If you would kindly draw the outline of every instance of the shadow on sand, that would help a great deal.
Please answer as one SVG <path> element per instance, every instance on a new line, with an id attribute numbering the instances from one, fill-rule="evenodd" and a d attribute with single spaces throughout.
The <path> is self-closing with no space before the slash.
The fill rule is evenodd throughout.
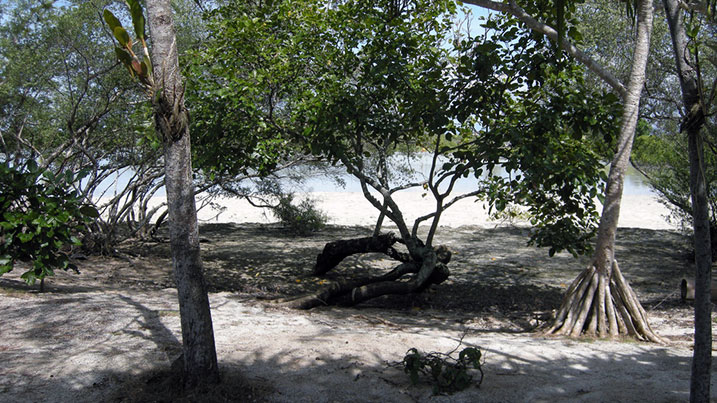
<path id="1" fill-rule="evenodd" d="M 413 386 L 401 369 L 377 354 L 361 360 L 349 351 L 332 348 L 330 341 L 341 342 L 346 332 L 338 318 L 333 318 L 334 328 L 301 336 L 302 343 L 313 343 L 317 350 L 309 357 L 295 355 L 293 345 L 220 357 L 223 383 L 183 392 L 178 373 L 171 368 L 171 359 L 179 353 L 178 330 L 167 327 L 159 310 L 143 302 L 141 297 L 113 294 L 77 294 L 42 300 L 17 300 L 17 307 L 5 309 L 1 324 L 5 334 L 4 343 L 12 343 L 16 348 L 0 345 L 1 376 L 11 382 L 0 388 L 0 401 L 97 401 L 130 402 L 158 401 L 225 402 L 229 401 L 328 402 L 338 401 L 369 402 L 383 401 L 400 402 L 429 401 L 433 402 L 558 401 L 643 401 L 664 402 L 683 401 L 687 398 L 690 367 L 688 357 L 675 355 L 667 348 L 641 343 L 623 343 L 619 353 L 600 342 L 573 341 L 524 335 L 519 338 L 487 332 L 466 332 L 463 345 L 479 347 L 483 352 L 485 377 L 480 388 L 473 387 L 451 396 L 433 396 L 431 386 L 424 384 Z M 432 317 L 403 317 L 403 323 L 389 315 L 385 321 L 395 320 L 396 332 L 414 336 L 417 327 L 430 328 L 445 334 L 455 334 L 462 328 L 460 323 L 451 324 Z M 108 355 L 129 354 L 134 350 L 131 360 L 137 364 L 123 371 L 110 368 L 101 359 Z M 96 359 L 69 371 L 66 362 L 86 353 L 96 353 Z M 116 315 L 129 318 L 109 332 L 95 318 L 106 318 L 108 324 Z M 127 337 L 145 349 L 121 345 L 118 352 L 114 336 Z M 565 351 L 557 358 L 540 347 L 548 345 L 556 352 L 556 345 L 564 345 Z M 79 338 L 84 349 L 64 347 Z M 371 323 L 372 309 L 362 312 L 367 326 Z M 395 357 L 396 362 L 411 345 L 404 343 Z M 11 327 L 21 321 L 26 322 L 23 331 Z M 442 336 L 457 344 L 461 339 Z M 571 349 L 577 343 L 589 348 Z M 75 327 L 79 334 L 66 334 Z M 214 309 L 228 309 L 219 304 Z"/>

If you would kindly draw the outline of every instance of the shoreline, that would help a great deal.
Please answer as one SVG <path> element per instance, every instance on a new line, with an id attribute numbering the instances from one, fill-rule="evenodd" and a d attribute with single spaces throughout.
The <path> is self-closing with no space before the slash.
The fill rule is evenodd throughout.
<path id="1" fill-rule="evenodd" d="M 296 193 L 297 201 L 308 198 L 316 201 L 316 207 L 327 215 L 329 225 L 364 226 L 374 227 L 379 213 L 359 192 L 311 192 L 309 193 Z M 653 195 L 624 195 L 622 200 L 619 227 L 625 227 L 661 230 L 678 230 L 677 226 L 668 222 L 665 218 L 671 212 Z M 198 217 L 201 224 L 210 223 L 257 223 L 266 224 L 278 222 L 269 209 L 251 206 L 247 200 L 219 197 L 212 200 L 212 204 L 206 206 L 198 211 Z M 507 222 L 499 220 L 491 220 L 484 201 L 468 198 L 459 201 L 443 212 L 438 226 L 456 228 L 463 226 L 475 226 L 483 228 L 493 228 Z M 408 225 L 412 226 L 415 219 L 432 211 L 434 200 L 428 197 L 423 198 L 421 192 L 404 192 L 393 195 L 401 209 Z M 513 220 L 514 225 L 529 225 L 527 221 Z M 420 225 L 430 225 L 430 219 Z M 163 198 L 159 197 L 157 203 L 164 202 Z M 386 226 L 394 225 L 386 220 Z M 598 210 L 602 209 L 599 202 Z"/>

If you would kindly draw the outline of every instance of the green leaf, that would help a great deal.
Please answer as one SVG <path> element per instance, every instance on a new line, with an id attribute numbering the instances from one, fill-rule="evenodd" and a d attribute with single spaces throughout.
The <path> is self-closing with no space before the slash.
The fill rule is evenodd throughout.
<path id="1" fill-rule="evenodd" d="M 687 28 L 686 33 L 686 34 L 689 38 L 694 40 L 698 36 L 700 28 L 700 24 L 696 24 L 692 26 Z"/>
<path id="2" fill-rule="evenodd" d="M 120 62 L 122 62 L 126 67 L 131 68 L 132 61 L 133 59 L 131 55 L 124 49 L 119 47 L 115 47 L 115 52 Z"/>
<path id="3" fill-rule="evenodd" d="M 30 173 L 36 173 L 38 170 L 38 165 L 36 161 L 31 159 L 27 161 L 27 168 Z"/>
<path id="4" fill-rule="evenodd" d="M 143 60 L 140 65 L 141 70 L 142 74 L 143 77 L 148 78 L 150 75 L 151 77 L 151 64 L 148 64 L 146 60 Z"/>
<path id="5" fill-rule="evenodd" d="M 106 8 L 103 12 L 103 17 L 105 21 L 109 27 L 112 32 L 114 32 L 115 28 L 119 27 L 123 27 L 120 21 L 116 18 L 112 12 L 107 9 Z"/>
<path id="6" fill-rule="evenodd" d="M 100 215 L 96 208 L 92 206 L 88 205 L 82 205 L 79 210 L 82 215 L 93 218 L 98 218 Z"/>
<path id="7" fill-rule="evenodd" d="M 0 264 L 0 276 L 11 271 L 12 271 L 13 267 L 11 264 Z"/>
<path id="8" fill-rule="evenodd" d="M 140 39 L 144 39 L 145 21 L 142 8 L 140 4 L 137 0 L 126 0 L 130 7 L 130 11 L 133 23 L 136 36 Z"/>
<path id="9" fill-rule="evenodd" d="M 19 233 L 21 234 L 17 234 L 17 238 L 23 243 L 26 243 L 33 239 L 34 235 L 35 234 L 29 233 Z"/>
<path id="10" fill-rule="evenodd" d="M 130 38 L 128 34 L 124 28 L 120 26 L 114 28 L 113 33 L 116 39 L 117 39 L 121 46 L 126 48 L 130 42 Z"/>
<path id="11" fill-rule="evenodd" d="M 35 275 L 33 271 L 28 271 L 24 273 L 21 276 L 22 279 L 25 280 L 28 285 L 33 285 L 36 281 L 37 277 Z"/>
<path id="12" fill-rule="evenodd" d="M 571 27 L 568 31 L 568 35 L 573 41 L 578 42 L 582 41 L 583 40 L 583 36 L 575 27 Z"/>

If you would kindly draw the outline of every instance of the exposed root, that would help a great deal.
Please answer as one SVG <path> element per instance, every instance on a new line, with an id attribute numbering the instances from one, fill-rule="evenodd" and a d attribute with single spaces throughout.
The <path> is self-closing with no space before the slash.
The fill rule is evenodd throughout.
<path id="1" fill-rule="evenodd" d="M 639 340 L 660 343 L 666 342 L 654 333 L 650 327 L 647 316 L 636 295 L 622 275 L 616 260 L 613 260 L 612 275 L 608 278 L 609 274 L 599 270 L 593 265 L 584 270 L 569 287 L 556 317 L 554 324 L 545 332 L 549 334 L 566 335 L 573 337 L 584 335 L 603 338 L 610 337 L 614 338 L 623 335 L 634 337 Z"/>

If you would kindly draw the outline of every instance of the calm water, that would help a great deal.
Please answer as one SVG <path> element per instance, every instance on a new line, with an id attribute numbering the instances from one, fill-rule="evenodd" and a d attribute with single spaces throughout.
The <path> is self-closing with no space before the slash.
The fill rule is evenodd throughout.
<path id="1" fill-rule="evenodd" d="M 360 183 L 356 178 L 347 174 L 340 175 L 340 179 L 346 183 L 344 187 L 339 186 L 336 182 L 326 177 L 313 177 L 305 182 L 306 190 L 316 192 L 361 192 Z M 624 195 L 653 195 L 654 193 L 648 186 L 646 178 L 636 170 L 630 166 L 627 173 L 624 190 Z M 430 158 L 421 158 L 411 162 L 411 167 L 420 173 L 413 176 L 413 180 L 419 181 L 430 172 Z M 475 188 L 476 178 L 463 178 L 457 182 L 454 193 L 471 191 Z M 421 191 L 422 189 L 416 187 L 415 191 Z"/>
<path id="2" fill-rule="evenodd" d="M 317 175 L 312 177 L 305 181 L 303 189 L 292 187 L 292 190 L 299 192 L 303 191 L 316 192 L 361 192 L 360 184 L 357 178 L 344 173 L 339 176 L 346 186 L 341 186 L 333 179 L 324 175 Z M 626 178 L 624 195 L 649 195 L 654 194 L 648 186 L 644 177 L 640 174 L 634 168 L 630 167 Z M 430 170 L 430 158 L 426 157 L 413 160 L 409 163 L 411 168 L 418 173 L 409 178 L 413 181 L 420 181 L 427 176 Z M 475 190 L 476 178 L 463 178 L 457 182 L 454 190 L 454 194 Z M 120 189 L 127 185 L 127 181 L 132 177 L 133 172 L 124 172 L 120 177 L 116 186 Z M 115 185 L 111 185 L 114 178 L 111 178 L 106 181 L 106 187 L 100 186 L 100 190 L 110 186 L 111 188 L 105 196 L 110 196 Z M 163 188 L 155 194 L 158 196 L 165 196 Z M 423 189 L 415 188 L 415 192 Z"/>

